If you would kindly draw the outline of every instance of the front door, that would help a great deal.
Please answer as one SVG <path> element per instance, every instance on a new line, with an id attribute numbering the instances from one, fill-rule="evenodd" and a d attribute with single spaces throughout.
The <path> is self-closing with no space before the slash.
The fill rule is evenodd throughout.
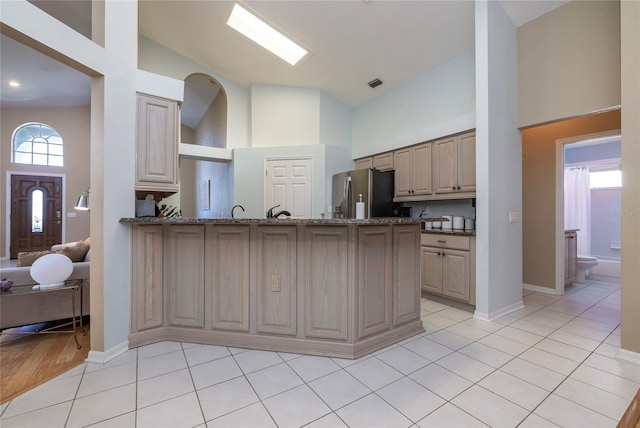
<path id="1" fill-rule="evenodd" d="M 10 258 L 16 258 L 18 252 L 48 250 L 51 246 L 62 242 L 62 177 L 57 177 L 26 175 L 11 175 L 10 253 Z"/>

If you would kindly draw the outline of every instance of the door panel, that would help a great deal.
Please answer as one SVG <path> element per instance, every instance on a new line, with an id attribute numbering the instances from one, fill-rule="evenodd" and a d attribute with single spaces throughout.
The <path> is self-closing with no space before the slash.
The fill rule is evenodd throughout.
<path id="1" fill-rule="evenodd" d="M 409 196 L 413 188 L 413 176 L 412 165 L 413 163 L 411 158 L 412 154 L 412 149 L 403 149 L 395 152 L 395 173 L 394 177 L 395 183 L 395 196 Z"/>
<path id="2" fill-rule="evenodd" d="M 443 294 L 447 296 L 466 301 L 469 301 L 469 253 L 465 251 L 461 251 L 446 249 L 443 250 Z"/>
<path id="3" fill-rule="evenodd" d="M 432 172 L 431 168 L 432 164 L 432 147 L 430 143 L 421 146 L 415 147 L 413 151 L 414 154 L 413 159 L 413 186 L 414 194 L 426 195 L 432 193 Z"/>
<path id="4" fill-rule="evenodd" d="M 458 137 L 458 163 L 457 167 L 458 173 L 458 181 L 459 191 L 463 192 L 472 191 L 476 192 L 476 148 L 475 133 L 474 133 Z"/>
<path id="5" fill-rule="evenodd" d="M 455 136 L 447 139 L 436 141 L 433 146 L 434 189 L 434 193 L 451 193 L 456 191 L 457 179 L 457 163 L 456 140 Z"/>
<path id="6" fill-rule="evenodd" d="M 11 233 L 10 258 L 16 258 L 19 251 L 40 251 L 50 249 L 52 245 L 62 243 L 62 177 L 58 177 L 23 175 L 11 175 Z M 34 208 L 33 200 L 34 192 L 38 190 L 42 192 L 41 216 L 33 212 Z"/>
<path id="7" fill-rule="evenodd" d="M 425 291 L 440 294 L 442 293 L 442 255 L 441 257 L 442 250 L 435 248 L 422 246 L 421 249 L 421 289 Z"/>
<path id="8" fill-rule="evenodd" d="M 279 205 L 274 211 L 286 210 L 290 212 L 292 218 L 312 218 L 312 195 L 313 191 L 312 170 L 312 160 L 308 157 L 298 159 L 265 159 L 264 206 L 265 213 L 269 208 Z"/>

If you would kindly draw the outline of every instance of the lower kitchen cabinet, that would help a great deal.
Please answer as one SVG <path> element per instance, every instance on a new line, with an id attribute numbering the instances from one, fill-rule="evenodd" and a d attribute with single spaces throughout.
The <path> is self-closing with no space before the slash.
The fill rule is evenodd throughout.
<path id="1" fill-rule="evenodd" d="M 420 315 L 419 264 L 420 221 L 409 219 L 369 221 L 291 219 L 284 221 L 252 219 L 155 219 L 131 219 L 133 257 L 130 347 L 168 340 L 348 358 L 357 358 L 424 331 Z"/>
<path id="2" fill-rule="evenodd" d="M 422 291 L 462 301 L 466 303 L 475 304 L 475 238 L 471 236 L 464 236 L 433 234 L 423 234 L 421 241 L 421 287 Z"/>

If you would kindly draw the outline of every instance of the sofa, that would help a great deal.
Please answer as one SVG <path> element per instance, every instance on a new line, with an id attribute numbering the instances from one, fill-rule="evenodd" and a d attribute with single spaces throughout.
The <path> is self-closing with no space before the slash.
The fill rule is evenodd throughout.
<path id="1" fill-rule="evenodd" d="M 10 297 L 4 293 L 0 295 L 0 329 L 71 318 L 72 314 L 71 300 L 69 291 L 63 292 L 50 292 L 32 293 Z M 0 261 L 0 278 L 11 279 L 14 284 L 8 294 L 18 294 L 15 292 L 30 290 L 34 284 L 34 280 L 30 277 L 30 266 L 18 266 L 18 259 Z M 81 261 L 73 262 L 73 271 L 69 278 L 82 280 L 82 303 L 83 315 L 89 315 L 89 288 L 90 252 L 89 250 Z M 76 243 L 54 245 L 51 249 L 52 252 L 60 252 L 64 248 Z M 80 293 L 76 292 L 76 315 L 80 314 Z"/>

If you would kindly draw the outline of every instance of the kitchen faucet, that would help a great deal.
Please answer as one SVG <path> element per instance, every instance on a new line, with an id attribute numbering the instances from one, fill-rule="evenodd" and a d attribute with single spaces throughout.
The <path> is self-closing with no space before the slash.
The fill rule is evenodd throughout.
<path id="1" fill-rule="evenodd" d="M 289 216 L 290 218 L 291 214 L 290 212 L 286 210 L 282 210 L 274 214 L 273 209 L 278 207 L 280 206 L 279 204 L 267 210 L 266 217 L 269 218 L 277 218 L 281 215 Z"/>
<path id="2" fill-rule="evenodd" d="M 234 211 L 236 208 L 240 208 L 243 212 L 245 211 L 244 207 L 241 205 L 234 205 L 231 211 L 231 217 L 233 220 L 234 216 Z"/>

